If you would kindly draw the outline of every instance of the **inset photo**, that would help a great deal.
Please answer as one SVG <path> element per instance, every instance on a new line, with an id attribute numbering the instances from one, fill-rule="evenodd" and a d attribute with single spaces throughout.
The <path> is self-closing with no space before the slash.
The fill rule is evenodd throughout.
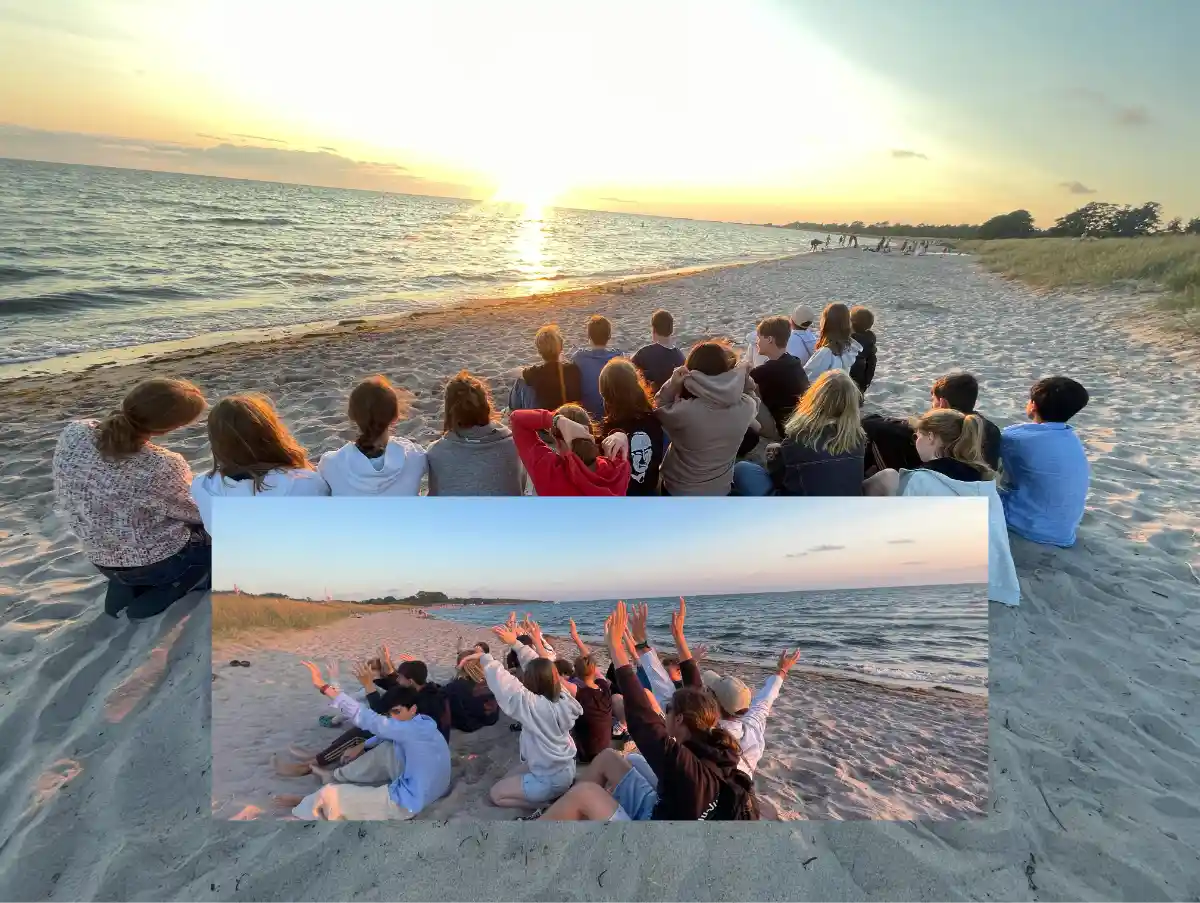
<path id="1" fill-rule="evenodd" d="M 758 499 L 427 499 L 218 499 L 212 595 L 212 815 L 218 819 L 712 821 L 859 819 L 942 820 L 983 817 L 988 805 L 988 511 L 986 498 L 791 499 L 765 505 Z"/>

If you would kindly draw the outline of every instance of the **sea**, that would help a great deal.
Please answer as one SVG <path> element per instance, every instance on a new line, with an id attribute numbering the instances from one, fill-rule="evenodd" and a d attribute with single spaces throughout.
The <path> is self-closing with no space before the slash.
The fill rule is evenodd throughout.
<path id="1" fill-rule="evenodd" d="M 934 586 L 687 596 L 686 634 L 691 646 L 707 642 L 713 663 L 727 662 L 772 668 L 785 646 L 802 649 L 801 666 L 919 686 L 940 685 L 970 692 L 986 693 L 988 669 L 988 606 L 985 585 L 942 585 Z M 549 635 L 568 637 L 571 618 L 586 642 L 601 643 L 605 619 L 618 600 L 599 600 L 533 604 L 527 609 Z M 671 649 L 670 614 L 679 601 L 676 597 L 625 600 L 649 605 L 648 634 L 662 648 Z M 508 613 L 490 605 L 433 609 L 434 616 L 470 624 L 493 625 L 504 620 Z"/>
<path id="2" fill-rule="evenodd" d="M 597 285 L 632 276 L 783 256 L 807 251 L 813 233 L 769 227 L 557 208 L 535 211 L 463 200 L 154 172 L 0 159 L 0 368 L 109 349 L 177 342 L 207 335 L 402 313 L 483 298 L 502 298 Z"/>

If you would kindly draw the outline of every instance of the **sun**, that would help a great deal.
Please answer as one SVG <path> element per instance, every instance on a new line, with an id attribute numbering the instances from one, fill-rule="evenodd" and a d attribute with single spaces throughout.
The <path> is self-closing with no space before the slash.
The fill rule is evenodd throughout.
<path id="1" fill-rule="evenodd" d="M 551 165 L 540 165 L 546 162 L 527 158 L 507 165 L 496 180 L 498 187 L 490 199 L 491 204 L 510 205 L 521 208 L 525 219 L 540 219 L 546 208 L 550 207 L 565 193 L 567 179 Z"/>

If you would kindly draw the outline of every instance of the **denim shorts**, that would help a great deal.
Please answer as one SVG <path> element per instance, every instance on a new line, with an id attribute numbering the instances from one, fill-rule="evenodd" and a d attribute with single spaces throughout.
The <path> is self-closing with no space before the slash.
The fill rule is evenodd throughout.
<path id="1" fill-rule="evenodd" d="M 653 810 L 658 802 L 658 796 L 655 789 L 638 770 L 631 768 L 618 783 L 611 793 L 618 805 L 617 811 L 611 818 L 615 821 L 624 820 L 639 821 L 651 819 Z"/>
<path id="2" fill-rule="evenodd" d="M 552 802 L 564 794 L 573 784 L 575 776 L 576 766 L 572 763 L 559 770 L 543 774 L 525 773 L 522 777 L 522 790 L 527 800 L 531 803 L 541 803 Z"/>

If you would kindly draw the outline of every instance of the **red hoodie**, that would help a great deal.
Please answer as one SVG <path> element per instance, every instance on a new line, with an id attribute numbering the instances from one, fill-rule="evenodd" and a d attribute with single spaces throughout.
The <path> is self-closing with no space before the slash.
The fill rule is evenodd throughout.
<path id="1" fill-rule="evenodd" d="M 560 455 L 537 435 L 539 430 L 550 430 L 554 414 L 544 410 L 518 410 L 511 413 L 510 422 L 514 442 L 521 460 L 529 474 L 538 496 L 604 496 L 625 497 L 630 478 L 630 467 L 627 461 L 596 457 L 594 471 L 588 468 L 576 454 L 569 452 Z"/>

